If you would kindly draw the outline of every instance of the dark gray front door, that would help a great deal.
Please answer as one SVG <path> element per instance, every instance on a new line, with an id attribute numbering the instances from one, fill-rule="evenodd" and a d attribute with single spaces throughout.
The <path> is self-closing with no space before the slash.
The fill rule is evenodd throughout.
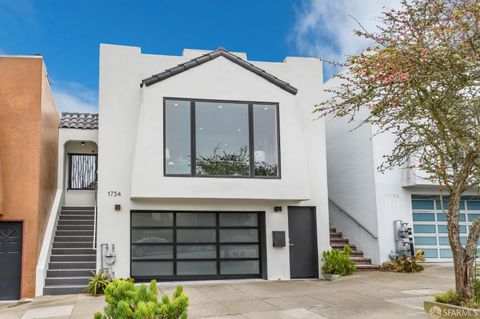
<path id="1" fill-rule="evenodd" d="M 288 211 L 289 237 L 290 253 L 290 274 L 291 278 L 314 278 L 318 277 L 318 261 L 316 227 L 315 208 L 309 207 L 297 207 L 289 206 Z"/>
<path id="2" fill-rule="evenodd" d="M 0 300 L 15 300 L 20 299 L 20 291 L 22 259 L 22 222 L 0 222 L 0 296 Z"/>

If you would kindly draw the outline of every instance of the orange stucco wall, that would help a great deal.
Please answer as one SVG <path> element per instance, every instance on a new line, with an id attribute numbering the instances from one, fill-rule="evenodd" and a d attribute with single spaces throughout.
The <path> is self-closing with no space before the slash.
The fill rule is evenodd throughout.
<path id="1" fill-rule="evenodd" d="M 59 117 L 56 111 L 43 61 L 40 57 L 23 58 L 5 57 L 0 57 L 0 206 L 0 220 L 14 220 L 23 221 L 23 248 L 21 297 L 33 297 L 35 293 L 35 270 L 39 252 L 50 210 L 56 190 L 58 138 Z"/>

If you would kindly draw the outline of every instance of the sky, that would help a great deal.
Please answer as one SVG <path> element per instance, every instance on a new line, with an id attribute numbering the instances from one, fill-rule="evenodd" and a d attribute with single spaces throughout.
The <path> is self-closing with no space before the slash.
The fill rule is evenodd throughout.
<path id="1" fill-rule="evenodd" d="M 312 56 L 335 61 L 343 61 L 346 55 L 360 52 L 368 43 L 352 34 L 357 25 L 352 16 L 358 20 L 369 30 L 375 30 L 376 18 L 384 8 L 397 7 L 400 0 L 195 0 L 53 0 L 0 0 L 0 54 L 13 55 L 26 55 L 41 54 L 46 63 L 58 111 L 81 112 L 98 112 L 98 74 L 99 44 L 104 43 L 137 46 L 141 47 L 143 53 L 168 55 L 181 55 L 184 48 L 213 50 L 220 47 L 233 51 L 246 52 L 250 61 L 281 61 L 287 56 Z M 335 71 L 327 66 L 324 78 L 330 78 Z"/>

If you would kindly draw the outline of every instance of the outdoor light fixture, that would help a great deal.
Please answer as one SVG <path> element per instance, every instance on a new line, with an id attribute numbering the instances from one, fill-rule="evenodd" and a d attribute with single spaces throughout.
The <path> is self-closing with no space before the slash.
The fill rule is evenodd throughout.
<path id="1" fill-rule="evenodd" d="M 115 211 L 120 211 L 121 209 L 121 205 L 119 204 L 115 204 Z"/>
<path id="2" fill-rule="evenodd" d="M 274 212 L 282 212 L 282 207 L 280 206 L 275 206 L 274 208 Z"/>
<path id="3" fill-rule="evenodd" d="M 81 145 L 84 146 L 85 146 L 86 142 L 85 144 L 85 141 L 81 141 Z"/>

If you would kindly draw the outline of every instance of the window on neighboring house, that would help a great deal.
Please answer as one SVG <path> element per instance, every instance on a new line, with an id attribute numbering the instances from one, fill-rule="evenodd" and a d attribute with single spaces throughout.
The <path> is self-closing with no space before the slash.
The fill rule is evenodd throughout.
<path id="1" fill-rule="evenodd" d="M 97 154 L 69 154 L 69 172 L 68 189 L 73 190 L 96 190 L 96 180 Z"/>
<path id="2" fill-rule="evenodd" d="M 174 99 L 165 99 L 164 108 L 164 161 L 165 175 L 176 176 L 207 176 L 230 177 L 263 177 L 278 178 L 280 174 L 278 123 L 278 104 L 272 103 L 217 101 Z"/>

